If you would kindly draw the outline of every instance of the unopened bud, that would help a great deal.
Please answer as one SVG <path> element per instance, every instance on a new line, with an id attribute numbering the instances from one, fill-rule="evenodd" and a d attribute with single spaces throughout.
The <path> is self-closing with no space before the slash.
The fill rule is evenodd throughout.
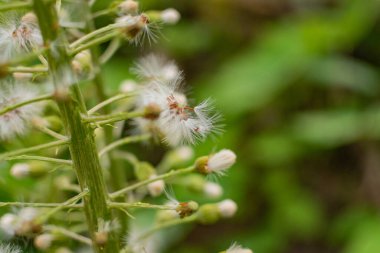
<path id="1" fill-rule="evenodd" d="M 157 212 L 157 216 L 156 219 L 157 223 L 162 223 L 176 219 L 180 218 L 179 214 L 174 210 L 160 210 Z"/>
<path id="2" fill-rule="evenodd" d="M 224 200 L 219 203 L 218 202 L 218 207 L 221 217 L 225 218 L 229 218 L 234 216 L 237 210 L 237 205 L 233 200 L 227 199 L 225 200 Z"/>
<path id="3" fill-rule="evenodd" d="M 126 80 L 122 82 L 119 88 L 119 91 L 123 93 L 130 93 L 136 91 L 137 87 L 137 83 L 135 81 L 131 80 Z"/>
<path id="4" fill-rule="evenodd" d="M 139 5 L 138 2 L 131 0 L 126 0 L 124 1 L 118 5 L 118 12 L 120 16 L 129 15 L 135 15 L 137 14 L 139 9 Z"/>
<path id="5" fill-rule="evenodd" d="M 153 175 L 155 175 L 155 171 L 153 167 L 150 163 L 146 162 L 140 162 L 136 167 L 135 165 L 135 170 L 134 170 L 136 177 L 139 181 L 147 180 L 148 179 Z"/>
<path id="6" fill-rule="evenodd" d="M 197 221 L 202 224 L 213 224 L 217 222 L 220 218 L 220 214 L 217 205 L 213 204 L 205 204 L 200 207 L 197 213 Z"/>
<path id="7" fill-rule="evenodd" d="M 37 16 L 33 13 L 31 12 L 26 13 L 21 19 L 21 22 L 24 23 L 35 25 L 38 25 L 38 20 Z"/>
<path id="8" fill-rule="evenodd" d="M 40 161 L 31 161 L 27 163 L 17 163 L 12 166 L 11 171 L 10 171 L 12 176 L 19 179 L 27 177 L 33 177 L 37 178 L 43 176 L 47 173 L 49 168 L 48 164 Z"/>
<path id="9" fill-rule="evenodd" d="M 173 24 L 177 23 L 180 19 L 180 17 L 181 17 L 179 12 L 173 8 L 169 8 L 161 12 L 161 20 L 165 23 L 169 24 Z"/>
<path id="10" fill-rule="evenodd" d="M 162 180 L 157 180 L 147 185 L 148 190 L 151 196 L 156 197 L 162 194 L 165 188 L 165 182 Z M 150 179 L 153 179 L 157 177 L 155 174 L 151 176 Z"/>
<path id="11" fill-rule="evenodd" d="M 104 231 L 100 231 L 102 232 L 96 232 L 95 235 L 95 241 L 97 245 L 101 246 L 105 246 L 108 240 L 108 233 Z"/>
<path id="12" fill-rule="evenodd" d="M 221 197 L 223 193 L 223 188 L 218 184 L 211 182 L 206 182 L 204 186 L 204 191 L 205 195 L 211 198 L 215 198 L 214 199 Z"/>
<path id="13" fill-rule="evenodd" d="M 54 239 L 54 236 L 51 234 L 42 234 L 35 237 L 34 242 L 35 247 L 41 250 L 46 250 L 50 248 Z"/>
<path id="14" fill-rule="evenodd" d="M 196 168 L 200 173 L 205 174 L 215 173 L 221 175 L 223 175 L 225 171 L 231 167 L 236 161 L 236 157 L 235 153 L 230 150 L 224 149 L 212 155 L 199 158 L 196 162 Z"/>

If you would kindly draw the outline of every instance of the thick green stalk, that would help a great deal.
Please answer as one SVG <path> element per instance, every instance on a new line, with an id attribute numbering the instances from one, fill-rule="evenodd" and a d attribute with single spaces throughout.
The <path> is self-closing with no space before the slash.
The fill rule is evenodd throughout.
<path id="1" fill-rule="evenodd" d="M 62 31 L 59 27 L 56 10 L 52 4 L 47 5 L 41 0 L 33 0 L 34 5 L 34 9 L 38 18 L 45 45 L 50 48 L 47 53 L 47 58 L 49 65 L 49 71 L 57 91 L 68 95 L 65 99 L 57 101 L 67 134 L 71 140 L 69 147 L 74 168 L 81 188 L 89 190 L 90 194 L 84 198 L 84 210 L 88 224 L 90 236 L 95 243 L 95 235 L 98 229 L 98 224 L 99 220 L 103 220 L 107 221 L 112 219 L 110 211 L 107 205 L 107 193 L 95 142 L 93 129 L 89 125 L 82 122 L 81 115 L 87 113 L 81 93 L 77 84 L 70 84 L 72 72 L 69 56 L 67 51 L 68 43 Z M 110 232 L 106 245 L 103 247 L 93 243 L 94 252 L 114 253 L 119 251 L 119 245 L 117 236 Z"/>
<path id="2" fill-rule="evenodd" d="M 106 92 L 99 59 L 99 48 L 95 46 L 90 48 L 92 56 L 92 62 L 96 72 L 94 78 L 94 82 L 98 99 L 101 103 L 93 108 L 93 112 L 102 109 L 103 113 L 107 114 L 111 114 L 111 108 L 107 106 L 109 102 L 117 101 L 117 99 L 108 98 Z M 117 190 L 121 188 L 125 185 L 126 180 L 126 176 L 120 162 L 116 159 L 111 151 L 108 155 L 110 178 L 112 190 Z M 95 26 L 92 18 L 92 14 L 91 9 L 88 3 L 85 13 L 86 13 L 86 29 L 89 35 L 90 34 L 98 33 L 102 28 L 98 29 L 96 33 Z M 126 233 L 127 229 L 127 216 L 120 211 L 116 213 L 119 221 L 121 225 L 121 234 Z M 105 137 L 105 141 L 107 144 L 112 142 L 114 138 L 113 135 L 113 128 L 104 128 Z M 122 201 L 124 198 L 119 198 L 118 200 Z M 91 114 L 90 110 L 88 114 Z"/>

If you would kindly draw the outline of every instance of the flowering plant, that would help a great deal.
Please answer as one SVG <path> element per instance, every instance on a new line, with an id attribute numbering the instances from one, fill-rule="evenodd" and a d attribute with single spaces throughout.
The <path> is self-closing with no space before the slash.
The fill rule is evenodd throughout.
<path id="1" fill-rule="evenodd" d="M 200 205 L 193 201 L 178 201 L 170 193 L 170 185 L 177 182 L 213 198 L 219 198 L 222 194 L 222 186 L 207 180 L 210 175 L 222 176 L 235 163 L 236 155 L 231 151 L 226 149 L 198 158 L 189 167 L 177 169 L 178 165 L 192 159 L 192 145 L 220 132 L 220 114 L 215 112 L 210 98 L 195 106 L 191 105 L 182 90 L 183 75 L 175 63 L 153 54 L 140 58 L 131 71 L 135 73 L 138 81 L 125 81 L 120 88 L 120 93 L 110 96 L 106 93 L 100 69 L 126 41 L 139 46 L 146 40 L 150 42 L 156 41 L 160 24 L 175 24 L 181 16 L 175 9 L 141 12 L 138 3 L 132 0 L 116 1 L 107 9 L 95 13 L 91 12 L 92 1 L 35 0 L 22 2 L 11 2 L 0 5 L 1 16 L 0 35 L 0 90 L 0 137 L 7 151 L 0 154 L 0 161 L 9 163 L 11 175 L 17 179 L 29 178 L 43 182 L 55 182 L 52 189 L 37 197 L 42 202 L 1 202 L 0 207 L 14 207 L 0 218 L 0 226 L 4 240 L 17 241 L 22 238 L 33 242 L 34 247 L 40 250 L 52 252 L 69 252 L 83 244 L 89 247 L 94 252 L 160 252 L 163 244 L 156 243 L 153 237 L 160 231 L 171 226 L 188 223 L 212 224 L 220 219 L 232 217 L 238 209 L 235 202 L 229 199 L 213 203 Z M 121 150 L 122 146 L 142 142 L 149 144 L 155 143 L 171 148 L 156 167 L 149 162 L 140 160 L 139 154 Z M 155 221 L 142 229 L 134 225 L 135 209 L 157 209 Z M 53 141 L 26 147 L 12 143 L 40 133 L 45 135 Z M 86 82 L 95 86 L 98 102 L 89 110 L 84 94 Z M 115 16 L 114 22 L 98 29 L 94 29 L 94 19 L 104 15 Z M 0 252 L 9 253 L 22 252 L 18 245 L 2 244 Z M 150 197 L 158 197 L 166 192 L 169 202 L 158 204 L 149 203 Z M 128 131 L 117 131 L 127 119 L 131 123 Z M 225 252 L 249 252 L 238 246 L 233 246 Z M 100 55 L 97 46 L 108 42 L 108 48 Z M 124 162 L 132 167 L 132 176 L 127 177 Z M 55 199 L 50 198 L 50 191 L 54 191 Z M 71 222 L 65 222 L 68 213 Z M 79 10 L 80 15 L 75 16 L 75 10 Z"/>

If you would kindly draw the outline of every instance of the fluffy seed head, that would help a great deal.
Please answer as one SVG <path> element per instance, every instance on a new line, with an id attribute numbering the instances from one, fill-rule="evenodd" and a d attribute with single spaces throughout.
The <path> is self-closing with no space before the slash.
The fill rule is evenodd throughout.
<path id="1" fill-rule="evenodd" d="M 161 12 L 161 19 L 164 23 L 171 24 L 175 24 L 180 20 L 180 16 L 181 17 L 179 12 L 173 8 L 169 8 Z"/>
<path id="2" fill-rule="evenodd" d="M 237 210 L 237 205 L 233 200 L 227 199 L 218 203 L 218 206 L 221 217 L 225 218 L 229 218 L 234 216 Z"/>
<path id="3" fill-rule="evenodd" d="M 211 182 L 206 182 L 204 186 L 204 191 L 205 195 L 211 198 L 216 198 L 214 199 L 221 197 L 223 193 L 223 188 L 218 184 Z"/>
<path id="4" fill-rule="evenodd" d="M 0 252 L 3 253 L 22 253 L 21 249 L 16 246 L 9 244 L 0 244 Z"/>
<path id="5" fill-rule="evenodd" d="M 153 80 L 157 79 L 164 82 L 168 82 L 175 81 L 178 77 L 180 73 L 177 65 L 172 61 L 168 61 L 162 56 L 154 54 L 150 54 L 146 56 L 139 59 L 131 70 L 133 72 L 140 78 L 144 80 Z"/>
<path id="6" fill-rule="evenodd" d="M 235 243 L 229 247 L 226 252 L 227 253 L 253 253 L 252 250 L 245 248 L 244 248 L 236 243 Z"/>
<path id="7" fill-rule="evenodd" d="M 156 23 L 151 23 L 148 16 L 142 13 L 142 14 L 134 16 L 128 15 L 121 17 L 116 20 L 116 24 L 119 25 L 122 32 L 125 36 L 127 40 L 136 45 L 141 45 L 146 38 L 149 43 L 156 42 L 158 37 L 159 28 Z"/>
<path id="8" fill-rule="evenodd" d="M 21 17 L 15 13 L 11 13 L 9 14 L 0 16 L 0 62 L 5 62 L 10 60 L 14 56 L 21 53 L 31 51 L 36 48 L 40 47 L 43 43 L 42 36 L 39 29 L 37 20 L 36 16 L 32 13 L 28 13 Z"/>
<path id="9" fill-rule="evenodd" d="M 32 104 L 26 105 L 10 111 L 0 116 L 0 139 L 6 140 L 14 138 L 15 136 L 25 134 L 29 126 L 32 119 L 40 114 L 43 108 L 40 103 L 36 103 Z M 0 110 L 5 108 L 36 97 L 36 92 L 27 85 L 23 84 L 23 85 L 16 83 L 2 82 L 0 85 L 1 92 L 0 97 Z"/>

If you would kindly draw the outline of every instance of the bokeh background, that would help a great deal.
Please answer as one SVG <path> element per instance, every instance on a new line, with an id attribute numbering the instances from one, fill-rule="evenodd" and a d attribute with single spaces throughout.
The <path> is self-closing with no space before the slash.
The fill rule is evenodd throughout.
<path id="1" fill-rule="evenodd" d="M 174 7 L 181 12 L 182 18 L 178 25 L 163 28 L 161 37 L 156 44 L 137 47 L 126 45 L 121 48 L 115 58 L 103 69 L 109 92 L 116 90 L 122 81 L 134 77 L 127 72 L 137 58 L 150 52 L 157 52 L 175 60 L 184 71 L 189 92 L 198 101 L 210 97 L 215 99 L 217 108 L 224 116 L 225 132 L 217 138 L 198 145 L 195 150 L 199 156 L 221 148 L 230 148 L 238 154 L 238 163 L 219 181 L 225 189 L 224 197 L 233 199 L 240 205 L 236 217 L 211 226 L 196 225 L 175 230 L 169 252 L 182 253 L 205 253 L 223 250 L 236 241 L 258 253 L 380 253 L 380 147 L 378 141 L 380 137 L 380 72 L 380 0 L 176 0 L 140 0 L 142 8 L 147 10 Z M 12 199 L 12 191 L 21 185 L 2 172 L 1 199 Z M 177 199 L 194 199 L 192 194 L 175 188 Z M 106 0 L 98 0 L 95 9 L 102 9 L 111 2 Z M 104 18 L 98 20 L 99 27 L 110 21 Z M 33 182 L 26 182 L 24 188 L 31 190 Z M 207 201 L 200 196 L 195 198 L 201 203 Z"/>
<path id="2" fill-rule="evenodd" d="M 192 253 L 216 252 L 236 241 L 261 253 L 373 253 L 380 252 L 380 153 L 378 140 L 380 136 L 379 72 L 380 56 L 380 25 L 379 20 L 380 2 L 375 0 L 230 0 L 154 1 L 142 0 L 141 5 L 147 9 L 164 9 L 170 6 L 178 9 L 183 16 L 178 25 L 164 28 L 159 43 L 139 49 L 127 47 L 121 50 L 118 57 L 104 70 L 110 84 L 115 86 L 125 78 L 125 68 L 131 66 L 125 60 L 152 51 L 160 52 L 177 61 L 184 71 L 190 92 L 199 100 L 210 96 L 216 100 L 217 107 L 225 117 L 225 132 L 216 140 L 199 145 L 196 150 L 200 155 L 219 148 L 226 147 L 236 150 L 239 162 L 230 171 L 227 177 L 219 180 L 224 187 L 226 197 L 236 200 L 240 208 L 235 218 L 221 222 L 213 226 L 195 226 L 182 236 L 182 241 L 175 243 L 168 252 Z"/>
<path id="3" fill-rule="evenodd" d="M 190 229 L 168 252 L 193 253 L 214 252 L 226 248 L 235 240 L 259 253 L 337 253 L 371 253 L 380 252 L 380 153 L 378 141 L 380 137 L 379 71 L 380 57 L 380 2 L 375 0 L 228 0 L 156 1 L 141 0 L 142 9 L 163 9 L 172 6 L 182 13 L 182 20 L 175 26 L 163 28 L 160 42 L 151 46 L 147 45 L 142 48 L 124 47 L 116 59 L 105 68 L 105 74 L 111 86 L 116 87 L 126 76 L 126 69 L 136 57 L 152 51 L 159 52 L 176 61 L 184 71 L 190 93 L 199 100 L 212 96 L 225 118 L 225 132 L 218 138 L 195 148 L 200 155 L 225 146 L 232 149 L 238 154 L 238 163 L 229 171 L 228 177 L 219 179 L 225 190 L 225 197 L 234 199 L 240 207 L 236 217 L 211 226 L 197 226 Z M 186 193 L 177 193 L 179 198 L 186 198 Z"/>

